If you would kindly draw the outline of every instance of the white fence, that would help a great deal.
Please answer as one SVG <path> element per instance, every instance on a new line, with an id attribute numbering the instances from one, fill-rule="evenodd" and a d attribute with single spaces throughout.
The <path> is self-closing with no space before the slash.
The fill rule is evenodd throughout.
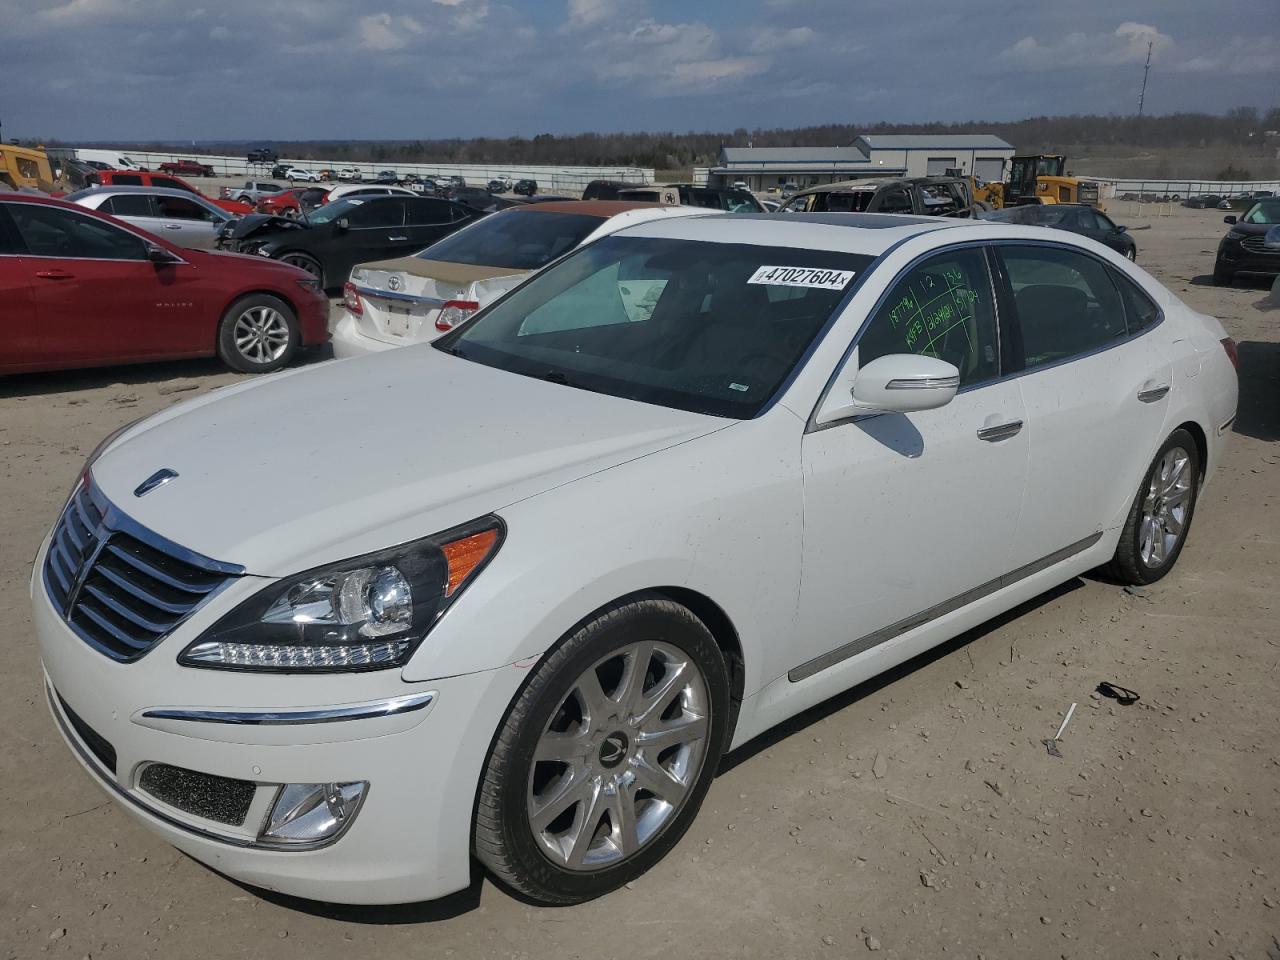
<path id="1" fill-rule="evenodd" d="M 1280 181 L 1234 181 L 1114 178 L 1089 176 L 1082 178 L 1095 181 L 1105 186 L 1104 196 L 1122 197 L 1126 195 L 1172 197 L 1176 195 L 1181 199 L 1202 194 L 1212 194 L 1230 196 L 1241 193 L 1252 193 L 1258 191 L 1268 191 L 1280 194 Z"/>
<path id="2" fill-rule="evenodd" d="M 592 179 L 606 179 L 643 184 L 654 182 L 653 168 L 619 167 L 494 165 L 408 163 L 388 161 L 378 163 L 331 160 L 320 158 L 304 159 L 281 157 L 278 162 L 317 172 L 325 168 L 335 173 L 342 168 L 357 168 L 366 180 L 372 180 L 381 169 L 393 169 L 401 176 L 411 173 L 432 178 L 463 176 L 469 185 L 482 186 L 492 178 L 534 179 L 542 193 L 566 192 L 579 194 Z M 119 151 L 148 169 L 155 170 L 161 163 L 182 160 L 192 160 L 213 167 L 216 176 L 237 177 L 268 177 L 272 165 L 250 165 L 244 157 L 214 156 L 199 154 L 151 152 L 129 149 Z"/>

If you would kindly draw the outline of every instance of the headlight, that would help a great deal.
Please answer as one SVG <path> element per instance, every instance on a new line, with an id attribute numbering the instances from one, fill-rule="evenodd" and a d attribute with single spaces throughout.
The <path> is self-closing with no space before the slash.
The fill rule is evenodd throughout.
<path id="1" fill-rule="evenodd" d="M 306 572 L 279 581 L 240 604 L 194 641 L 178 658 L 186 666 L 259 671 L 326 672 L 379 669 L 397 666 L 406 661 L 429 630 L 492 557 L 501 544 L 505 530 L 500 518 L 490 516 L 428 538 Z"/>
<path id="2" fill-rule="evenodd" d="M 1233 229 L 1226 234 L 1226 239 L 1233 240 L 1243 240 L 1247 235 L 1245 232 Z"/>
<path id="3" fill-rule="evenodd" d="M 272 254 L 271 250 L 265 246 L 258 246 L 253 252 L 264 257 L 270 257 Z"/>

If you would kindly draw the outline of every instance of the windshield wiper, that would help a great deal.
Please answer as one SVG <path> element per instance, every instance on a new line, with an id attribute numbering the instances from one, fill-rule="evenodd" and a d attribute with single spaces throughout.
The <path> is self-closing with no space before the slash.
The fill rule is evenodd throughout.
<path id="1" fill-rule="evenodd" d="M 562 371 L 556 370 L 549 370 L 541 377 L 546 381 L 563 385 L 571 385 L 569 379 Z"/>
<path id="2" fill-rule="evenodd" d="M 452 346 L 446 349 L 448 353 L 453 356 L 465 359 L 466 355 L 460 347 Z"/>

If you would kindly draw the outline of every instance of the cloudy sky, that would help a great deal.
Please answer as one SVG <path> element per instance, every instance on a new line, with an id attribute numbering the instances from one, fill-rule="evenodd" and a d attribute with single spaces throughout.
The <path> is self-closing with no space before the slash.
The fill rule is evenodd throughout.
<path id="1" fill-rule="evenodd" d="M 705 130 L 887 120 L 1010 119 L 1043 114 L 1134 112 L 1148 41 L 1155 43 L 1147 110 L 1154 113 L 1280 103 L 1280 21 L 1275 0 L 1077 0 L 1068 3 L 920 0 L 475 0 L 0 0 L 0 118 L 5 136 L 81 139 L 433 138 L 648 129 Z"/>

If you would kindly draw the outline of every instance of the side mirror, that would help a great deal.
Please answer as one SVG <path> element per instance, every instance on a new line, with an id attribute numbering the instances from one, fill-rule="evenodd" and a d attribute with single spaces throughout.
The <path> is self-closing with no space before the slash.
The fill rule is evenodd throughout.
<path id="1" fill-rule="evenodd" d="M 1123 225 L 1117 225 L 1115 229 L 1117 233 L 1123 233 L 1127 232 L 1127 226 Z"/>
<path id="2" fill-rule="evenodd" d="M 346 232 L 350 227 L 350 223 L 348 217 L 343 217 L 335 221 L 335 227 L 340 232 Z"/>
<path id="3" fill-rule="evenodd" d="M 165 264 L 179 263 L 181 259 L 166 249 L 155 244 L 148 243 L 146 246 L 147 259 L 154 264 L 158 265 Z"/>
<path id="4" fill-rule="evenodd" d="M 891 354 L 874 359 L 857 370 L 849 387 L 841 387 L 848 379 L 839 378 L 815 418 L 818 425 L 861 415 L 895 412 L 908 413 L 943 407 L 954 398 L 959 384 L 959 371 L 954 365 L 932 357 L 910 354 Z M 842 388 L 848 390 L 847 399 L 841 395 Z"/>
<path id="5" fill-rule="evenodd" d="M 1224 223 L 1230 225 L 1235 225 L 1238 219 L 1236 215 L 1229 215 L 1224 217 Z"/>

